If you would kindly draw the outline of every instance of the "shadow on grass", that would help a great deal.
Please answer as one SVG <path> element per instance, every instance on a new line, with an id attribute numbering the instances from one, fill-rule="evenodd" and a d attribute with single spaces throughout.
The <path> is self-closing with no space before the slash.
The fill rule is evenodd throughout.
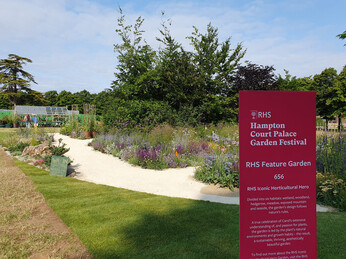
<path id="1" fill-rule="evenodd" d="M 239 244 L 239 207 L 235 205 L 229 205 L 178 198 L 171 198 L 79 181 L 75 179 L 49 176 L 47 172 L 26 164 L 20 161 L 15 162 L 33 180 L 35 185 L 44 196 L 49 205 L 71 230 L 75 232 L 92 255 L 96 258 L 238 258 Z"/>
<path id="2" fill-rule="evenodd" d="M 131 224 L 124 227 L 121 231 L 128 243 L 126 251 L 123 251 L 121 257 L 142 258 L 238 258 L 239 245 L 238 241 L 239 231 L 238 227 L 239 221 L 238 207 L 230 205 L 226 206 L 199 201 L 191 201 L 192 206 L 182 209 L 176 209 L 167 213 L 153 213 L 141 215 L 139 219 Z M 112 258 L 113 254 L 107 254 L 106 257 Z"/>
<path id="3" fill-rule="evenodd" d="M 36 186 L 59 217 L 73 230 L 95 258 L 238 258 L 239 244 L 239 206 L 176 198 L 172 198 L 131 191 L 123 189 L 79 181 L 72 178 L 52 177 L 46 172 L 17 160 L 16 163 L 24 172 L 30 176 Z M 317 213 L 318 258 L 346 258 L 346 251 L 345 247 L 346 239 L 346 213 Z"/>

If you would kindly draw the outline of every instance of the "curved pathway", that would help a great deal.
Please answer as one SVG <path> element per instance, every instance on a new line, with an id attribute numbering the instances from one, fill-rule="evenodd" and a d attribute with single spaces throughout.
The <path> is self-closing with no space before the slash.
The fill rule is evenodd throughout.
<path id="1" fill-rule="evenodd" d="M 239 204 L 239 191 L 232 192 L 228 189 L 223 188 L 219 188 L 213 185 L 208 185 L 197 181 L 193 178 L 195 168 L 191 167 L 180 169 L 168 169 L 160 171 L 158 170 L 145 169 L 131 165 L 111 155 L 100 153 L 87 145 L 91 140 L 87 140 L 73 139 L 67 136 L 55 133 L 54 137 L 57 142 L 60 137 L 70 150 L 65 155 L 69 157 L 72 161 L 72 167 L 76 173 L 75 178 L 85 181 L 136 191 L 149 193 L 171 197 L 175 197 L 209 201 L 230 204 Z M 322 212 L 333 211 L 333 208 L 317 205 L 317 211 Z"/>
<path id="2" fill-rule="evenodd" d="M 88 144 L 91 140 L 87 140 L 73 139 L 67 136 L 59 134 L 54 135 L 55 140 L 62 138 L 62 142 L 67 144 L 70 149 L 65 155 L 69 157 L 72 161 L 72 167 L 76 173 L 75 178 L 86 181 L 136 191 L 143 192 L 172 197 L 176 197 L 210 201 L 231 204 L 239 204 L 238 192 L 231 192 L 230 190 L 209 185 L 196 181 L 193 177 L 195 168 L 191 167 L 180 169 L 167 169 L 162 171 L 147 169 L 143 169 L 139 167 L 133 166 L 111 155 L 104 154 L 98 151 L 93 150 Z"/>

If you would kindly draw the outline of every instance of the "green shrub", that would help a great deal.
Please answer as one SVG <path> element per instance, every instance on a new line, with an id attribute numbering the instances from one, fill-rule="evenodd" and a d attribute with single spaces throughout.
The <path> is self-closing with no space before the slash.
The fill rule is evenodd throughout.
<path id="1" fill-rule="evenodd" d="M 317 137 L 316 160 L 316 166 L 318 172 L 329 173 L 335 174 L 338 178 L 342 178 L 346 182 L 346 169 L 345 165 L 346 153 L 346 143 L 344 134 L 336 134 L 336 135 L 325 133 Z"/>
<path id="2" fill-rule="evenodd" d="M 49 167 L 50 167 L 51 163 L 51 161 L 52 155 L 46 155 L 48 156 L 44 156 L 43 159 L 45 164 Z"/>
<path id="3" fill-rule="evenodd" d="M 327 205 L 332 206 L 341 210 L 346 211 L 346 184 L 344 180 L 338 177 L 331 173 L 317 173 L 316 177 L 316 181 L 317 201 L 323 204 Z"/>
<path id="4" fill-rule="evenodd" d="M 8 148 L 12 146 L 15 146 L 19 141 L 18 135 L 14 133 L 12 133 L 10 134 L 3 139 L 1 140 L 0 144 L 3 146 Z"/>
<path id="5" fill-rule="evenodd" d="M 70 135 L 72 131 L 77 131 L 81 130 L 82 126 L 80 122 L 78 117 L 76 116 L 70 116 L 65 122 L 61 128 L 60 129 L 60 133 L 66 135 Z"/>
<path id="6" fill-rule="evenodd" d="M 29 129 L 25 127 L 26 128 L 19 128 L 19 132 L 18 130 L 17 135 L 21 138 L 31 138 L 33 134 L 32 129 Z"/>
<path id="7" fill-rule="evenodd" d="M 32 138 L 30 142 L 31 147 L 32 146 L 36 146 L 42 143 L 38 140 L 34 138 Z"/>
<path id="8" fill-rule="evenodd" d="M 231 154 L 218 155 L 220 156 L 212 155 L 208 155 L 205 157 L 205 161 L 204 165 L 198 168 L 195 173 L 195 177 L 196 179 L 206 183 L 220 184 L 223 187 L 229 187 L 232 191 L 234 187 L 239 187 L 239 174 L 238 163 L 235 156 Z"/>
<path id="9" fill-rule="evenodd" d="M 153 128 L 149 134 L 148 136 L 148 140 L 151 146 L 162 145 L 169 145 L 173 138 L 174 129 L 171 125 L 167 124 L 162 124 L 164 125 L 159 125 Z"/>
<path id="10" fill-rule="evenodd" d="M 195 126 L 199 124 L 199 123 L 202 119 L 202 115 L 197 107 L 193 107 L 192 105 L 184 105 L 186 106 L 181 106 L 179 110 L 177 111 L 176 112 L 174 117 L 172 121 L 173 124 L 174 122 L 174 125 L 185 126 Z"/>
<path id="11" fill-rule="evenodd" d="M 65 148 L 66 144 L 64 143 L 62 143 L 62 139 L 61 138 L 57 141 L 59 141 L 58 146 L 50 146 L 50 150 L 52 154 L 53 155 L 57 156 L 61 156 L 70 150 L 70 148 Z"/>
<path id="12" fill-rule="evenodd" d="M 26 147 L 30 145 L 29 143 L 24 142 L 20 142 L 12 146 L 8 147 L 8 151 L 13 152 L 22 152 L 25 148 Z"/>
<path id="13" fill-rule="evenodd" d="M 165 102 L 161 101 L 137 100 L 126 100 L 119 99 L 110 106 L 108 111 L 103 115 L 103 120 L 104 124 L 110 127 L 116 126 L 117 127 L 126 127 L 133 128 L 139 125 L 144 125 L 152 127 L 166 122 L 168 123 L 172 122 L 174 115 L 173 109 Z"/>

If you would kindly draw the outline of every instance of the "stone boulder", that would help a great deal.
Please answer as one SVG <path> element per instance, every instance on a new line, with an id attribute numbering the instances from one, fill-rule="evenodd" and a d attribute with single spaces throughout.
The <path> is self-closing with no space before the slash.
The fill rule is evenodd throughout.
<path id="1" fill-rule="evenodd" d="M 46 141 L 41 144 L 34 146 L 28 146 L 23 150 L 22 155 L 23 156 L 27 155 L 32 157 L 41 156 L 51 155 L 51 152 L 49 147 L 49 143 L 50 142 Z"/>

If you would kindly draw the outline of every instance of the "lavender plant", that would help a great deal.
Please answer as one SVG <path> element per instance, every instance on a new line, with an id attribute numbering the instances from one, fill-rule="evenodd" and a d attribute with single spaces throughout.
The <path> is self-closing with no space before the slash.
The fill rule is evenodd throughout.
<path id="1" fill-rule="evenodd" d="M 345 135 L 343 134 L 332 135 L 327 133 L 324 133 L 317 138 L 316 157 L 316 167 L 318 172 L 325 173 L 331 173 L 344 180 L 346 180 L 346 174 L 345 170 L 346 166 L 346 148 Z"/>
<path id="2" fill-rule="evenodd" d="M 196 179 L 206 183 L 220 184 L 223 187 L 229 187 L 232 191 L 235 187 L 239 187 L 239 172 L 238 159 L 236 154 L 224 154 L 222 155 L 208 155 L 205 157 L 205 161 L 204 165 L 200 167 L 196 170 L 195 177 Z"/>
<path id="3" fill-rule="evenodd" d="M 198 138 L 197 134 L 192 128 L 179 128 L 175 129 L 168 125 L 164 125 L 153 128 L 150 132 L 141 132 L 139 129 L 132 132 L 119 130 L 115 130 L 111 133 L 104 135 L 100 135 L 95 139 L 91 145 L 96 149 L 113 155 L 131 163 L 146 168 L 160 169 L 192 166 L 199 166 L 205 163 L 205 158 L 208 154 L 221 155 L 236 153 L 237 145 L 232 146 L 233 141 L 229 138 L 221 137 L 214 132 L 211 138 L 205 139 Z"/>

